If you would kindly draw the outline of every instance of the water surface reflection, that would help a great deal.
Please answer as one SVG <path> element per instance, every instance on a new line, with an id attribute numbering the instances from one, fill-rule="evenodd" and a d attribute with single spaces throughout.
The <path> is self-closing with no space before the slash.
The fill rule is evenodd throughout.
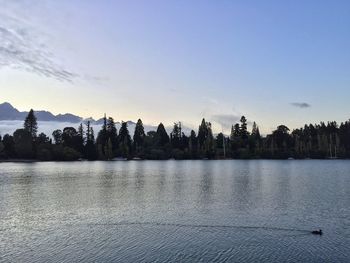
<path id="1" fill-rule="evenodd" d="M 345 262 L 349 259 L 350 215 L 350 163 L 346 161 L 260 161 L 159 161 L 44 163 L 0 163 L 0 253 L 4 262 L 48 262 L 76 261 L 97 262 L 177 261 L 186 262 L 206 261 L 219 262 L 223 261 L 238 262 Z M 308 230 L 322 227 L 326 234 L 321 237 L 309 235 Z"/>

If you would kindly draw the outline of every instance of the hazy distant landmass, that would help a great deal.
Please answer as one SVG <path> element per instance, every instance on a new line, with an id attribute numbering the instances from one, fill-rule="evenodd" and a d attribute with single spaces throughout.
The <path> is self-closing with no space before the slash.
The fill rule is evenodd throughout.
<path id="1" fill-rule="evenodd" d="M 37 121 L 42 122 L 54 122 L 67 123 L 78 124 L 89 121 L 91 125 L 103 125 L 103 118 L 96 120 L 91 117 L 85 119 L 82 117 L 69 113 L 55 115 L 48 111 L 44 110 L 34 110 L 35 115 L 37 119 Z M 13 106 L 9 102 L 5 102 L 0 104 L 0 121 L 24 121 L 25 117 L 28 115 L 28 111 L 20 111 Z M 131 126 L 135 125 L 135 122 L 131 121 L 127 121 L 128 125 Z M 151 129 L 156 128 L 156 126 L 152 126 Z M 116 124 L 120 124 L 118 121 Z"/>
<path id="2" fill-rule="evenodd" d="M 90 120 L 90 124 L 95 130 L 99 130 L 103 124 L 103 118 L 96 120 L 91 117 L 89 118 L 85 118 L 69 113 L 55 115 L 48 111 L 44 110 L 34 110 L 35 115 L 39 124 L 39 127 L 38 131 L 50 135 L 56 129 L 62 129 L 62 131 L 64 127 L 72 126 L 76 127 L 81 123 L 85 123 Z M 28 111 L 20 111 L 8 102 L 0 103 L 0 135 L 8 134 L 12 134 L 15 130 L 22 126 L 25 118 L 28 114 Z M 136 123 L 130 120 L 125 122 L 127 122 L 130 133 L 133 133 Z M 149 125 L 145 124 L 144 126 L 145 132 L 156 130 L 157 126 L 153 125 Z M 182 126 L 183 131 L 185 134 L 189 134 L 191 130 L 189 127 Z M 170 133 L 173 127 L 172 126 L 168 126 L 164 128 Z M 119 129 L 121 125 L 121 122 L 115 122 L 116 127 Z"/>
<path id="3" fill-rule="evenodd" d="M 36 110 L 34 111 L 38 121 L 50 121 L 63 122 L 78 123 L 83 121 L 84 119 L 82 117 L 69 113 L 55 115 L 48 111 L 42 110 Z M 20 111 L 7 102 L 3 102 L 5 103 L 0 104 L 0 120 L 19 120 L 23 121 L 28 114 L 28 111 Z M 95 123 L 99 122 L 103 119 L 95 121 L 94 119 L 90 118 L 89 119 L 90 121 Z"/>

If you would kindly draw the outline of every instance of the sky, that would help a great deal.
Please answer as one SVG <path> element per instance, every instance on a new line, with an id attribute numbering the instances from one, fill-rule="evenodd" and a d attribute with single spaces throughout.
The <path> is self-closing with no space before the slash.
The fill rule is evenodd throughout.
<path id="1" fill-rule="evenodd" d="M 69 112 L 85 117 L 100 118 L 105 113 L 118 121 L 142 119 L 144 123 L 152 125 L 162 122 L 167 125 L 180 120 L 185 125 L 196 129 L 203 117 L 212 122 L 214 129 L 229 132 L 229 128 L 243 115 L 251 122 L 256 121 L 263 133 L 269 132 L 282 123 L 291 128 L 298 128 L 305 124 L 331 120 L 344 121 L 350 119 L 350 1 L 335 0 L 277 1 L 194 0 L 104 1 L 82 0 L 41 1 L 21 0 L 0 0 L 0 102 L 9 102 L 20 110 L 48 110 L 55 114 Z"/>

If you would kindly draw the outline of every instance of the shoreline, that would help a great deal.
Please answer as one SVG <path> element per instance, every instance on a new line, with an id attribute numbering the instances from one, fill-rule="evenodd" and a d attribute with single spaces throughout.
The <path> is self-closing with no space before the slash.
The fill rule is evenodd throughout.
<path id="1" fill-rule="evenodd" d="M 12 159 L 0 160 L 0 163 L 34 163 L 55 162 L 64 162 L 68 163 L 75 162 L 94 162 L 98 161 L 103 162 L 117 162 L 138 161 L 136 162 L 145 161 L 233 161 L 237 160 L 252 161 L 260 160 L 269 161 L 299 161 L 320 160 L 350 160 L 350 159 L 342 158 L 319 158 L 311 159 L 313 158 L 293 159 L 275 159 L 269 158 L 271 159 L 263 158 L 242 159 L 238 159 L 228 158 L 226 159 L 140 159 L 118 160 L 84 160 L 86 159 L 80 160 L 73 160 L 69 161 L 61 160 L 51 160 L 47 161 L 32 159 Z"/>

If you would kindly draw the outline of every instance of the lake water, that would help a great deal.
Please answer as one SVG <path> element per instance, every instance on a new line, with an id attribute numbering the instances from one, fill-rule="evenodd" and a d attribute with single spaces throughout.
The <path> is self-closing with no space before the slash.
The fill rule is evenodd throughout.
<path id="1" fill-rule="evenodd" d="M 0 163 L 0 262 L 199 262 L 350 262 L 350 161 L 335 160 L 279 161 L 256 160 L 252 161 L 158 161 L 43 163 Z M 325 232 L 323 236 L 312 235 L 309 231 L 320 228 Z"/>

